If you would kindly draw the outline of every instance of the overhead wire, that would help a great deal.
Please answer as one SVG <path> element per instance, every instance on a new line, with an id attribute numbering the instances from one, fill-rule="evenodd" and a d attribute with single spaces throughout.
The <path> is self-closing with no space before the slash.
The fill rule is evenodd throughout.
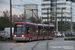
<path id="1" fill-rule="evenodd" d="M 27 2 L 30 4 L 35 4 L 40 5 L 42 4 L 32 3 L 31 2 L 24 0 L 20 0 L 24 2 L 24 3 Z"/>
<path id="2" fill-rule="evenodd" d="M 0 1 L 0 3 L 11 4 L 3 1 Z"/>
<path id="3" fill-rule="evenodd" d="M 22 1 L 27 3 L 27 2 L 31 4 L 34 4 L 30 2 L 25 0 L 20 0 Z"/>
<path id="4" fill-rule="evenodd" d="M 23 1 L 25 4 L 25 0 L 20 0 L 20 1 L 22 5 L 19 5 L 14 4 L 13 7 L 14 5 L 20 7 L 21 6 L 21 7 L 25 5 L 24 3 L 23 5 Z M 42 12 L 40 10 L 37 11 Z M 40 5 L 42 4 L 37 4 Z M 31 7 L 26 7 L 29 8 Z M 30 3 L 29 1 L 28 3 Z M 33 4 L 32 2 L 31 4 Z M 16 8 L 15 6 L 14 8 Z M 26 0 L 26 2 L 27 2 L 27 1 Z"/>

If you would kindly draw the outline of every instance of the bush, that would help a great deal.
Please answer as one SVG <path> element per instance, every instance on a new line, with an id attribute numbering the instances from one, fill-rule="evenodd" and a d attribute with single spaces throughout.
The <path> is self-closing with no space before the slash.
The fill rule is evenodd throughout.
<path id="1" fill-rule="evenodd" d="M 11 41 L 13 39 L 7 38 L 1 38 L 0 41 Z"/>
<path id="2" fill-rule="evenodd" d="M 75 38 L 66 38 L 68 39 L 65 38 L 64 40 L 75 40 Z"/>

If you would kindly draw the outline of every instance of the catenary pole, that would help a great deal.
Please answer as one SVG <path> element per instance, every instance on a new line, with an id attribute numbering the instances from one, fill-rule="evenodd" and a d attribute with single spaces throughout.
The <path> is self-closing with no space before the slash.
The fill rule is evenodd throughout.
<path id="1" fill-rule="evenodd" d="M 12 0 L 10 0 L 10 39 L 12 39 Z"/>

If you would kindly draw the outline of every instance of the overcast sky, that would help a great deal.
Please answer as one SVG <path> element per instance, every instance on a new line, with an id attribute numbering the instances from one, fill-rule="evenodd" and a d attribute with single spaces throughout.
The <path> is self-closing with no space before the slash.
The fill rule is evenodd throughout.
<path id="1" fill-rule="evenodd" d="M 15 6 L 13 5 L 18 5 L 31 4 L 38 4 L 39 13 L 37 14 L 41 15 L 41 0 L 12 0 L 12 14 L 15 14 L 19 15 L 23 13 L 24 11 L 24 7 L 22 5 L 21 7 Z M 10 11 L 10 0 L 0 0 L 0 14 L 1 16 L 1 11 L 5 11 L 6 10 Z"/>

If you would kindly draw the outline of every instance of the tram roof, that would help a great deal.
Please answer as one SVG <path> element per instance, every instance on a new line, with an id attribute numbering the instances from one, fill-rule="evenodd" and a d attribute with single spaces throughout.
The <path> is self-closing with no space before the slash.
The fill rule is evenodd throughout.
<path id="1" fill-rule="evenodd" d="M 38 26 L 43 26 L 43 24 L 38 24 Z"/>
<path id="2" fill-rule="evenodd" d="M 33 25 L 43 26 L 50 27 L 56 27 L 52 24 L 40 24 L 32 23 L 31 21 L 27 20 L 18 20 L 13 23 L 15 24 L 22 24 Z"/>
<path id="3" fill-rule="evenodd" d="M 14 24 L 22 24 L 33 25 L 38 25 L 35 23 L 33 23 L 29 21 L 29 22 L 26 20 L 17 20 L 17 22 L 16 20 Z"/>

